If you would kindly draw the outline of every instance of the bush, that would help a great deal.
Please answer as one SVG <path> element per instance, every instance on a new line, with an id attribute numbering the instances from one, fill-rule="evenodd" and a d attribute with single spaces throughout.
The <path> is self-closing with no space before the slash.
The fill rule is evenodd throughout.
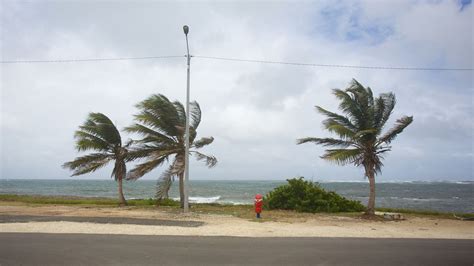
<path id="1" fill-rule="evenodd" d="M 309 212 L 313 213 L 320 212 L 356 212 L 365 210 L 365 208 L 359 201 L 349 200 L 341 196 L 334 192 L 325 191 L 319 184 L 307 181 L 302 177 L 299 178 L 287 179 L 288 184 L 280 186 L 269 192 L 264 198 L 265 208 L 272 209 L 295 210 L 299 212 Z"/>

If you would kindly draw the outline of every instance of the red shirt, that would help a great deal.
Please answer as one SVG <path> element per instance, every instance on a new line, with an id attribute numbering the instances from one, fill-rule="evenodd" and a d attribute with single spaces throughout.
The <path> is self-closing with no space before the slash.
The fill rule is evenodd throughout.
<path id="1" fill-rule="evenodd" d="M 256 213 L 260 213 L 262 212 L 263 200 L 261 199 L 255 199 L 255 211 Z"/>

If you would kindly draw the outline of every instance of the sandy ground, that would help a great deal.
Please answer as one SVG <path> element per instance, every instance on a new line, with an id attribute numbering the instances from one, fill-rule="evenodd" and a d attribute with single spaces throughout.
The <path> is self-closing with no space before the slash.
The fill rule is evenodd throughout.
<path id="1" fill-rule="evenodd" d="M 357 218 L 343 217 L 324 215 L 314 215 L 308 219 L 285 222 L 261 221 L 248 220 L 225 215 L 195 214 L 175 214 L 154 209 L 81 207 L 73 206 L 50 206 L 34 207 L 17 205 L 19 206 L 0 206 L 0 215 L 33 215 L 58 216 L 109 217 L 117 217 L 196 221 L 203 222 L 203 226 L 195 227 L 165 226 L 121 224 L 105 224 L 70 222 L 61 221 L 53 222 L 0 223 L 0 232 L 72 233 L 103 234 L 156 235 L 223 236 L 254 237 L 356 237 L 379 238 L 428 238 L 451 239 L 474 239 L 474 222 L 447 219 L 411 217 L 403 221 L 370 221 Z"/>

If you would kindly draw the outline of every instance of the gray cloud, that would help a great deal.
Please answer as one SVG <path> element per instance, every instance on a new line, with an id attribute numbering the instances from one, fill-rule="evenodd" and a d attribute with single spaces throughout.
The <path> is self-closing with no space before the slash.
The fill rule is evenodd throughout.
<path id="1" fill-rule="evenodd" d="M 182 24 L 191 25 L 190 42 L 192 54 L 216 56 L 334 64 L 401 66 L 473 67 L 472 6 L 466 6 L 461 10 L 454 1 L 426 2 L 399 1 L 383 5 L 373 1 L 300 3 L 250 3 L 94 2 L 24 2 L 2 1 L 1 28 L 2 60 L 20 59 L 115 57 L 161 55 L 184 55 L 185 47 Z M 414 72 L 375 70 L 315 68 L 216 61 L 196 57 L 192 59 L 192 97 L 200 103 L 203 110 L 203 119 L 199 132 L 201 136 L 214 136 L 217 140 L 205 151 L 216 155 L 221 163 L 210 171 L 198 162 L 192 162 L 191 178 L 211 179 L 280 179 L 298 175 L 329 180 L 363 180 L 362 170 L 351 166 L 341 167 L 320 160 L 323 148 L 310 145 L 295 146 L 296 138 L 307 136 L 329 136 L 321 127 L 323 117 L 314 111 L 315 104 L 336 111 L 338 103 L 331 93 L 331 88 L 344 88 L 353 77 L 377 92 L 393 91 L 399 101 L 389 126 L 401 115 L 414 115 L 415 121 L 393 144 L 393 151 L 386 158 L 381 180 L 407 180 L 472 179 L 473 133 L 473 73 L 431 72 Z M 73 148 L 73 132 L 90 111 L 105 112 L 121 129 L 131 123 L 135 104 L 153 93 L 162 93 L 172 99 L 185 100 L 185 60 L 179 59 L 59 64 L 21 64 L 1 66 L 1 178 L 65 178 L 70 174 L 59 166 L 78 155 Z M 83 178 L 108 178 L 110 169 L 105 169 Z M 145 178 L 155 179 L 159 174 L 159 169 Z"/>

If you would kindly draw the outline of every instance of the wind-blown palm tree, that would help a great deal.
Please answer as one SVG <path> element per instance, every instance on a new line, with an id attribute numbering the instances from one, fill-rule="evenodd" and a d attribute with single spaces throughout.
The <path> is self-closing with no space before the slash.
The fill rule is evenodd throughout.
<path id="1" fill-rule="evenodd" d="M 127 148 L 131 145 L 131 141 L 122 146 L 120 133 L 110 119 L 105 115 L 101 113 L 90 113 L 85 123 L 75 132 L 76 148 L 78 152 L 85 151 L 97 151 L 94 153 L 76 158 L 72 161 L 64 163 L 63 167 L 74 171 L 72 176 L 76 176 L 93 172 L 100 168 L 106 166 L 109 162 L 114 161 L 115 165 L 111 174 L 118 183 L 119 200 L 123 206 L 127 204 L 123 194 L 122 182 L 126 175 L 126 166 Z"/>
<path id="2" fill-rule="evenodd" d="M 138 165 L 130 171 L 127 178 L 133 180 L 138 179 L 170 159 L 172 159 L 170 166 L 161 176 L 158 180 L 157 193 L 157 199 L 168 197 L 168 192 L 176 175 L 179 180 L 179 186 L 181 207 L 184 207 L 184 185 L 183 181 L 185 166 L 185 130 L 186 114 L 185 109 L 181 103 L 177 101 L 171 102 L 164 96 L 160 94 L 156 94 L 141 102 L 136 106 L 140 111 L 135 117 L 136 123 L 131 126 L 126 128 L 126 132 L 137 133 L 144 137 L 140 140 L 136 141 L 137 145 L 136 149 L 130 152 L 130 159 L 145 158 L 145 162 Z M 201 119 L 201 110 L 197 102 L 190 103 L 190 154 L 196 156 L 197 160 L 204 160 L 209 168 L 216 165 L 217 159 L 213 156 L 209 156 L 194 150 L 213 143 L 214 137 L 206 137 L 195 141 L 196 135 L 196 130 L 200 123 Z"/>
<path id="3" fill-rule="evenodd" d="M 334 162 L 341 165 L 349 164 L 353 164 L 357 166 L 363 166 L 370 185 L 370 191 L 368 205 L 366 213 L 369 215 L 374 215 L 375 209 L 375 175 L 381 172 L 383 154 L 391 149 L 390 143 L 413 121 L 413 116 L 404 116 L 396 121 L 394 127 L 382 134 L 383 127 L 389 118 L 394 108 L 396 101 L 394 93 L 382 93 L 375 99 L 370 88 L 365 88 L 354 79 L 346 90 L 334 89 L 333 94 L 341 101 L 339 107 L 346 116 L 333 113 L 316 105 L 317 111 L 328 117 L 323 123 L 324 127 L 329 131 L 338 135 L 339 139 L 329 138 L 321 138 L 309 137 L 296 140 L 298 144 L 310 142 L 328 147 L 334 147 L 334 149 L 327 149 L 321 158 Z"/>

